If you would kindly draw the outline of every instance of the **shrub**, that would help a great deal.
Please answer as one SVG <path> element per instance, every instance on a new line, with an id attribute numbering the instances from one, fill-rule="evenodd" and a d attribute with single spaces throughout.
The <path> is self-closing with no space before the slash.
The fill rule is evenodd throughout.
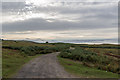
<path id="1" fill-rule="evenodd" d="M 89 63 L 91 63 L 95 65 L 95 67 L 97 67 L 99 69 L 113 72 L 118 73 L 120 72 L 120 70 L 119 72 L 120 68 L 119 67 L 115 67 L 115 66 L 118 62 L 119 65 L 119 62 L 109 57 L 103 55 L 99 55 L 98 57 L 97 53 L 92 52 L 88 50 L 84 50 L 86 49 L 76 47 L 74 50 L 68 50 L 70 49 L 64 50 L 59 54 L 60 57 L 67 58 L 74 60 L 78 60 L 84 63 L 84 65 L 85 65 L 90 67 Z M 107 65 L 111 64 L 110 65 L 110 66 Z"/>

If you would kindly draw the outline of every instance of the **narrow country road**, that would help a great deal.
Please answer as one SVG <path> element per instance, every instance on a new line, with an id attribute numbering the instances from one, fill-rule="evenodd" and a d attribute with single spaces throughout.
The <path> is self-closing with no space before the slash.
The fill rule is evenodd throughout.
<path id="1" fill-rule="evenodd" d="M 72 78 L 73 76 L 66 72 L 62 66 L 58 63 L 57 57 L 58 53 L 50 53 L 52 54 L 48 54 L 42 55 L 32 60 L 28 63 L 24 65 L 20 71 L 16 74 L 15 78 Z"/>

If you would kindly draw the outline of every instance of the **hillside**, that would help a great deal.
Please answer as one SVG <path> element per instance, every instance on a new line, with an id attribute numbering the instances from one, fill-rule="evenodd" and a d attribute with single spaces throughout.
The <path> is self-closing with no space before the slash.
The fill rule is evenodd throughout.
<path id="1" fill-rule="evenodd" d="M 64 68 L 65 66 L 66 71 L 67 71 L 75 75 L 81 76 L 84 77 L 101 77 L 106 78 L 104 77 L 111 78 L 109 77 L 116 78 L 120 72 L 119 64 L 118 64 L 120 56 L 119 56 L 118 52 L 119 48 L 118 50 L 119 45 L 106 44 L 98 45 L 77 44 L 61 43 L 38 43 L 27 41 L 17 41 L 9 40 L 5 40 L 3 41 L 2 42 L 2 47 L 3 65 L 3 77 L 12 77 L 22 66 L 22 65 L 26 63 L 32 59 L 37 57 L 43 55 L 50 53 L 56 52 L 60 52 L 60 54 L 58 56 L 59 61 Z M 83 66 L 85 71 L 84 70 L 82 74 L 81 72 Z M 78 68 L 79 65 L 83 65 L 82 66 Z M 91 75 L 91 70 L 94 73 L 92 74 Z M 99 74 L 95 75 L 97 71 L 97 73 Z M 76 65 L 76 61 L 78 62 Z M 103 76 L 100 74 L 104 74 Z M 80 69 L 80 70 L 77 69 L 81 68 Z M 109 76 L 110 75 L 112 76 Z"/>

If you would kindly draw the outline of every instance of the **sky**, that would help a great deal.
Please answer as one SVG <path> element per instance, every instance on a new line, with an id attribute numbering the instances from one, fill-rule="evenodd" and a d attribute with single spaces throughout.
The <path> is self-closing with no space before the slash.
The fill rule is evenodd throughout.
<path id="1" fill-rule="evenodd" d="M 73 0 L 69 1 L 53 1 L 47 0 L 49 1 L 41 0 L 23 0 L 23 2 L 11 2 L 7 1 L 2 2 L 2 10 L 0 13 L 1 16 L 2 14 L 2 20 L 0 20 L 0 24 L 2 24 L 2 37 L 3 39 L 22 40 L 81 40 L 86 39 L 84 40 L 91 39 L 117 39 L 118 37 L 118 4 L 117 0 L 111 0 L 111 2 L 108 1 L 110 0 L 101 0 L 97 1 L 93 0 L 89 1 L 90 0 L 81 1 L 77 1 Z"/>

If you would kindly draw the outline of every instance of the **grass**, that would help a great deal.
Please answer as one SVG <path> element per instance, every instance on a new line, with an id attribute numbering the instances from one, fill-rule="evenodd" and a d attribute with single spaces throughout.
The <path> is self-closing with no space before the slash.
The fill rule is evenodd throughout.
<path id="1" fill-rule="evenodd" d="M 2 42 L 2 46 L 8 46 L 21 47 L 34 46 L 50 46 L 50 47 L 55 45 L 52 45 L 44 43 L 41 44 L 30 41 L 19 41 L 9 40 L 5 40 L 3 41 Z"/>
<path id="2" fill-rule="evenodd" d="M 7 49 L 3 49 L 3 53 L 2 57 L 3 55 L 3 60 L 1 61 L 3 61 L 2 65 L 3 67 L 2 71 L 3 73 L 2 74 L 3 78 L 8 78 L 13 76 L 22 66 L 23 65 L 32 59 L 36 57 L 41 55 L 41 54 L 33 56 L 24 56 L 20 54 L 20 51 L 16 50 Z"/>
<path id="3" fill-rule="evenodd" d="M 118 63 L 118 58 L 119 56 L 117 47 L 120 45 L 111 45 L 107 44 L 99 45 L 94 45 L 78 44 L 60 43 L 37 43 L 29 41 L 19 41 L 7 40 L 3 40 L 2 43 L 2 51 L 3 60 L 2 58 L 3 70 L 3 76 L 4 78 L 8 78 L 14 76 L 14 75 L 22 66 L 23 65 L 32 59 L 42 54 L 50 53 L 55 52 L 62 52 L 61 55 L 62 58 L 59 57 L 59 60 L 61 64 L 65 67 L 67 71 L 79 76 L 83 77 L 98 78 L 96 77 L 103 78 L 115 78 L 119 75 L 115 74 L 120 72 L 120 68 L 118 68 L 119 64 Z M 76 49 L 72 51 L 68 48 L 72 47 Z M 106 70 L 111 71 L 111 72 L 106 72 Z M 77 60 L 77 64 L 76 62 L 75 60 Z M 111 73 L 113 72 L 117 72 L 115 73 Z M 68 59 L 65 58 L 70 58 Z M 114 56 L 118 56 L 116 57 Z M 97 61 L 97 65 L 96 63 Z M 108 54 L 109 53 L 111 54 Z"/>
<path id="4" fill-rule="evenodd" d="M 97 48 L 110 49 L 120 49 L 120 45 L 114 44 L 74 44 L 71 46 L 78 46 L 76 47 L 80 46 L 78 47 L 89 48 Z"/>
<path id="5" fill-rule="evenodd" d="M 120 73 L 119 60 L 118 58 L 114 58 L 110 56 L 104 55 L 100 55 L 95 52 L 93 52 L 89 50 L 85 50 L 84 48 L 77 47 L 76 46 L 74 50 L 70 50 L 69 48 L 69 50 L 65 50 L 60 53 L 59 56 L 63 58 L 67 58 L 72 60 L 76 60 L 81 62 L 84 63 L 85 66 L 93 67 L 103 70 L 112 72 L 116 73 Z"/>
<path id="6" fill-rule="evenodd" d="M 88 77 L 86 78 L 118 78 L 118 74 L 110 72 L 102 71 L 104 70 L 99 70 L 95 68 L 93 68 L 87 67 L 83 65 L 79 62 L 78 62 L 71 60 L 59 57 L 58 58 L 58 59 L 61 65 L 64 66 L 65 70 L 69 72 L 74 75 L 77 75 L 79 77 L 84 78 Z"/>
<path id="7" fill-rule="evenodd" d="M 119 51 L 120 49 L 109 49 L 97 48 L 85 48 L 85 49 L 90 51 L 95 52 L 98 54 L 104 54 L 104 55 L 108 54 L 112 54 L 118 56 L 119 56 Z"/>
<path id="8" fill-rule="evenodd" d="M 56 44 L 42 43 L 41 44 L 33 42 L 27 41 L 17 41 L 9 40 L 5 40 L 3 41 L 2 42 L 2 58 L 3 56 L 2 63 L 2 68 L 3 66 L 2 73 L 3 71 L 2 76 L 4 78 L 8 78 L 14 76 L 15 74 L 22 66 L 23 65 L 32 59 L 40 55 L 49 53 L 56 52 L 60 50 L 65 49 L 66 45 L 61 44 L 57 44 L 56 46 Z"/>

